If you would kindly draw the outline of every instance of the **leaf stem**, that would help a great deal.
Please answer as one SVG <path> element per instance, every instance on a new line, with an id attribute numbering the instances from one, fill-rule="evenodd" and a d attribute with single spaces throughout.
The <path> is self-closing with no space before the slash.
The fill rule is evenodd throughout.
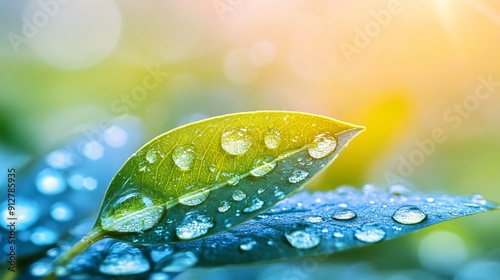
<path id="1" fill-rule="evenodd" d="M 93 244 L 98 241 L 106 237 L 106 232 L 102 230 L 103 229 L 99 228 L 94 228 L 85 236 L 68 250 L 63 253 L 54 261 L 54 266 L 55 271 L 60 270 L 61 274 L 65 274 L 64 272 L 66 267 L 71 261 L 74 257 L 80 254 Z M 60 274 L 57 271 L 56 274 Z"/>

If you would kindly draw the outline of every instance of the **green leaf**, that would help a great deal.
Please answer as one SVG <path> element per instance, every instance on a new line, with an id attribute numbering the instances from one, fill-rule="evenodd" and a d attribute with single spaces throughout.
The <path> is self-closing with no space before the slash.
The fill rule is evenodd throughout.
<path id="1" fill-rule="evenodd" d="M 318 261 L 325 260 L 325 255 L 388 240 L 439 223 L 456 218 L 497 209 L 499 206 L 477 195 L 469 197 L 440 194 L 413 193 L 401 186 L 393 186 L 386 192 L 367 184 L 361 191 L 345 186 L 334 191 L 309 193 L 305 191 L 299 193 L 284 200 L 271 209 L 242 224 L 220 233 L 203 239 L 166 245 L 143 246 L 136 248 L 128 244 L 108 239 L 96 244 L 80 256 L 80 261 L 69 266 L 69 274 L 74 275 L 83 272 L 89 275 L 129 275 L 146 276 L 153 273 L 177 274 L 193 266 L 214 266 L 242 264 L 293 259 L 299 257 L 313 257 Z"/>
<path id="2" fill-rule="evenodd" d="M 98 218 L 92 230 L 59 260 L 58 264 L 64 264 L 95 241 L 106 237 L 137 244 L 164 244 L 196 239 L 218 233 L 250 219 L 298 190 L 317 173 L 331 163 L 352 138 L 361 132 L 364 128 L 328 118 L 304 113 L 272 111 L 261 111 L 228 115 L 204 120 L 175 129 L 157 137 L 138 150 L 123 166 L 111 182 L 105 195 Z"/>

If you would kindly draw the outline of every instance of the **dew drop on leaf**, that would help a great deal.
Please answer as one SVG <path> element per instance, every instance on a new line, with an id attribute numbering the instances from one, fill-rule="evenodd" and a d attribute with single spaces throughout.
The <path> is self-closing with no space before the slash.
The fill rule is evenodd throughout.
<path id="1" fill-rule="evenodd" d="M 355 238 L 363 242 L 370 243 L 375 243 L 380 241 L 384 239 L 386 234 L 386 233 L 383 229 L 376 225 L 365 225 L 360 228 L 356 230 L 355 235 L 354 233 Z"/>
<path id="2" fill-rule="evenodd" d="M 192 193 L 188 193 L 183 195 L 179 197 L 179 202 L 184 205 L 191 206 L 193 206 L 198 205 L 202 203 L 209 197 L 210 191 L 209 189 L 202 189 Z"/>
<path id="3" fill-rule="evenodd" d="M 201 214 L 197 211 L 193 211 L 188 213 L 176 229 L 176 234 L 178 238 L 184 240 L 188 240 L 202 236 L 206 234 L 210 228 L 214 227 L 213 219 L 206 215 Z"/>
<path id="4" fill-rule="evenodd" d="M 149 262 L 145 258 L 140 250 L 128 244 L 124 243 L 115 243 L 110 247 L 109 252 L 105 259 L 100 262 L 99 267 L 99 271 L 104 274 L 111 275 L 130 275 L 142 273 L 148 271 L 150 268 Z"/>
<path id="5" fill-rule="evenodd" d="M 285 236 L 289 243 L 294 247 L 298 249 L 307 249 L 312 248 L 316 246 L 320 243 L 321 239 L 320 237 L 312 233 L 308 233 L 308 232 L 300 230 L 296 231 L 294 231 L 290 233 L 286 233 Z"/>
<path id="6" fill-rule="evenodd" d="M 394 221 L 395 221 L 402 224 L 412 225 L 413 224 L 417 224 L 421 222 L 427 218 L 427 214 L 426 214 L 421 210 L 415 206 L 402 206 L 395 211 L 392 217 Z"/>
<path id="7" fill-rule="evenodd" d="M 308 150 L 309 155 L 314 158 L 316 159 L 320 159 L 325 157 L 332 153 L 335 149 L 337 145 L 337 142 L 334 137 L 328 134 L 319 134 L 321 135 L 317 135 L 311 144 Z"/>
<path id="8" fill-rule="evenodd" d="M 264 202 L 258 198 L 254 198 L 251 203 L 252 203 L 251 205 L 243 209 L 243 212 L 248 213 L 250 213 L 258 210 L 261 209 L 264 204 Z"/>
<path id="9" fill-rule="evenodd" d="M 177 273 L 182 272 L 189 268 L 193 266 L 198 262 L 198 258 L 197 257 L 193 252 L 190 251 L 187 251 L 183 252 L 175 253 L 172 257 L 172 258 L 171 262 L 166 265 L 162 268 L 162 271 L 168 273 Z"/>
<path id="10" fill-rule="evenodd" d="M 257 192 L 259 194 L 261 194 L 265 192 L 267 190 L 264 188 L 259 188 Z"/>
<path id="11" fill-rule="evenodd" d="M 152 199 L 137 192 L 132 191 L 121 197 L 114 202 L 106 206 L 101 216 L 101 228 L 108 231 L 125 232 L 140 232 L 154 227 L 162 217 L 165 211 L 165 206 L 162 204 L 155 206 Z"/>
<path id="12" fill-rule="evenodd" d="M 156 151 L 154 149 L 150 149 L 146 154 L 146 159 L 149 163 L 153 163 L 155 162 L 157 158 Z"/>
<path id="13" fill-rule="evenodd" d="M 268 130 L 267 130 L 264 136 L 264 142 L 267 147 L 271 149 L 275 149 L 279 146 L 281 139 L 281 135 L 279 131 L 278 130 L 270 129 Z"/>
<path id="14" fill-rule="evenodd" d="M 487 203 L 487 202 L 482 195 L 478 194 L 473 194 L 471 198 L 471 201 L 474 203 L 481 205 L 486 205 Z"/>
<path id="15" fill-rule="evenodd" d="M 278 198 L 279 199 L 283 199 L 285 197 L 285 193 L 276 187 L 275 191 L 274 192 L 274 196 Z"/>
<path id="16" fill-rule="evenodd" d="M 176 166 L 180 168 L 182 170 L 187 170 L 191 169 L 195 161 L 196 156 L 195 153 L 195 149 L 193 145 L 189 144 L 185 145 L 183 145 L 176 148 L 174 150 L 172 154 L 172 158 Z"/>
<path id="17" fill-rule="evenodd" d="M 169 256 L 172 255 L 173 252 L 173 248 L 169 245 L 161 245 L 156 247 L 150 252 L 150 254 L 151 260 L 156 263 L 157 263 Z"/>
<path id="18" fill-rule="evenodd" d="M 228 153 L 232 155 L 241 155 L 245 153 L 249 150 L 252 145 L 253 138 L 250 136 L 247 128 L 238 128 L 236 129 L 229 129 L 222 133 L 221 138 L 221 145 L 224 150 Z"/>
<path id="19" fill-rule="evenodd" d="M 349 209 L 338 209 L 333 213 L 332 218 L 336 220 L 348 220 L 352 219 L 356 217 L 356 213 L 353 211 Z"/>
<path id="20" fill-rule="evenodd" d="M 267 174 L 273 170 L 276 167 L 277 163 L 272 161 L 275 159 L 271 156 L 266 156 L 264 157 L 259 159 L 254 162 L 253 169 L 249 173 L 255 177 L 261 177 Z"/>
<path id="21" fill-rule="evenodd" d="M 292 174 L 288 179 L 289 182 L 293 184 L 298 183 L 306 179 L 309 174 L 309 172 L 302 170 L 294 170 Z"/>
<path id="22" fill-rule="evenodd" d="M 252 250 L 257 243 L 255 240 L 248 239 L 250 240 L 243 240 L 243 243 L 239 245 L 239 248 L 243 251 L 248 251 Z"/>
<path id="23" fill-rule="evenodd" d="M 224 200 L 222 201 L 221 201 L 217 209 L 218 209 L 219 212 L 223 213 L 230 209 L 231 207 L 230 203 Z"/>
<path id="24" fill-rule="evenodd" d="M 236 192 L 235 190 L 232 196 L 233 200 L 238 201 L 240 201 L 246 198 L 247 197 L 246 193 L 240 190 L 236 190 Z"/>

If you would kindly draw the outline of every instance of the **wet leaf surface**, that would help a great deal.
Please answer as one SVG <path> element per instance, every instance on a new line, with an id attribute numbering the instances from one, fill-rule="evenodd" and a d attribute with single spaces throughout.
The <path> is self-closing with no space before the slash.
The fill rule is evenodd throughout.
<path id="1" fill-rule="evenodd" d="M 412 193 L 401 187 L 392 188 L 388 191 L 383 191 L 367 184 L 360 190 L 348 187 L 342 187 L 334 191 L 309 193 L 304 191 L 286 199 L 271 209 L 242 224 L 215 235 L 198 240 L 167 245 L 145 246 L 136 247 L 110 239 L 99 241 L 72 262 L 68 272 L 74 276 L 137 275 L 140 279 L 149 277 L 153 272 L 173 276 L 189 268 L 197 266 L 219 266 L 231 264 L 242 264 L 293 259 L 299 257 L 317 257 L 357 247 L 385 241 L 441 222 L 498 208 L 498 206 L 477 195 L 467 197 L 442 194 L 430 194 Z M 88 222 L 80 227 L 90 228 L 92 223 Z M 37 263 L 50 263 L 50 257 Z M 122 269 L 125 261 L 129 264 Z M 143 267 L 150 267 L 146 272 Z"/>

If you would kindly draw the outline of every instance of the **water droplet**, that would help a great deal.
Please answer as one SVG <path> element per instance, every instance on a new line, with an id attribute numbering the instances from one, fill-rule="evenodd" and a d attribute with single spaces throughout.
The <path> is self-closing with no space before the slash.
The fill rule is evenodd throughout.
<path id="1" fill-rule="evenodd" d="M 157 158 L 156 151 L 154 149 L 150 149 L 150 151 L 149 149 L 146 155 L 146 159 L 149 163 L 153 163 L 155 162 Z"/>
<path id="2" fill-rule="evenodd" d="M 230 203 L 224 200 L 220 202 L 218 209 L 218 211 L 222 213 L 225 212 L 231 208 L 231 207 Z"/>
<path id="3" fill-rule="evenodd" d="M 51 261 L 47 260 L 41 260 L 34 263 L 30 266 L 30 272 L 32 276 L 39 277 L 43 277 L 49 275 L 52 271 L 52 265 Z"/>
<path id="4" fill-rule="evenodd" d="M 243 212 L 246 213 L 250 213 L 258 210 L 261 209 L 264 204 L 264 202 L 258 198 L 254 198 L 251 205 L 243 209 Z"/>
<path id="5" fill-rule="evenodd" d="M 16 219 L 16 231 L 23 231 L 29 228 L 39 220 L 40 216 L 40 208 L 37 203 L 29 199 L 22 196 L 18 196 L 16 202 L 15 213 Z M 11 216 L 8 209 L 8 201 L 3 201 L 1 210 L 2 208 L 1 216 L 3 219 L 3 221 L 7 221 Z M 10 229 L 7 222 L 4 222 L 0 224 L 6 230 L 10 231 Z"/>
<path id="6" fill-rule="evenodd" d="M 280 132 L 276 130 L 271 129 L 267 131 L 264 136 L 264 142 L 267 147 L 271 149 L 276 149 L 279 145 L 281 140 L 281 136 Z"/>
<path id="7" fill-rule="evenodd" d="M 174 254 L 170 263 L 166 265 L 162 268 L 162 271 L 168 273 L 179 273 L 184 271 L 189 268 L 194 266 L 197 263 L 198 259 L 196 255 L 192 252 L 191 251 L 187 251 L 185 252 L 179 252 Z"/>
<path id="8" fill-rule="evenodd" d="M 229 129 L 222 133 L 221 138 L 221 145 L 224 150 L 228 153 L 232 155 L 241 155 L 245 153 L 249 150 L 252 145 L 253 138 L 248 134 L 248 128 L 238 128 L 236 129 Z"/>
<path id="9" fill-rule="evenodd" d="M 320 159 L 325 157 L 331 154 L 335 149 L 337 145 L 337 142 L 334 137 L 328 134 L 319 134 L 321 135 L 317 135 L 311 144 L 308 150 L 309 155 L 314 158 L 316 159 Z"/>
<path id="10" fill-rule="evenodd" d="M 277 187 L 276 188 L 274 191 L 274 196 L 279 199 L 281 200 L 282 199 L 285 197 L 285 193 L 282 191 Z"/>
<path id="11" fill-rule="evenodd" d="M 343 238 L 344 236 L 345 235 L 340 232 L 334 232 L 333 235 L 334 237 L 339 238 Z"/>
<path id="12" fill-rule="evenodd" d="M 257 243 L 255 240 L 247 239 L 249 240 L 243 240 L 244 243 L 240 244 L 239 247 L 242 251 L 248 251 L 252 250 Z"/>
<path id="13" fill-rule="evenodd" d="M 324 219 L 322 217 L 318 216 L 310 216 L 305 218 L 306 221 L 312 223 L 319 223 L 324 221 Z"/>
<path id="14" fill-rule="evenodd" d="M 386 233 L 383 229 L 376 225 L 365 225 L 358 229 L 357 229 L 354 235 L 357 239 L 363 242 L 370 243 L 375 243 L 380 241 L 384 239 L 386 234 Z"/>
<path id="15" fill-rule="evenodd" d="M 235 190 L 232 196 L 233 200 L 237 201 L 241 201 L 247 197 L 246 193 L 240 190 L 236 190 L 236 192 Z"/>
<path id="16" fill-rule="evenodd" d="M 328 233 L 329 230 L 326 228 L 324 228 L 320 231 L 323 233 Z"/>
<path id="17" fill-rule="evenodd" d="M 196 156 L 195 155 L 195 149 L 193 145 L 187 144 L 189 145 L 183 145 L 178 147 L 174 149 L 172 156 L 172 158 L 176 166 L 180 168 L 182 170 L 187 170 L 191 169 L 195 161 Z"/>
<path id="18" fill-rule="evenodd" d="M 179 202 L 184 205 L 191 206 L 199 205 L 200 204 L 204 202 L 208 197 L 210 193 L 210 189 L 200 189 L 202 190 L 197 190 L 194 192 L 188 193 L 183 195 L 179 197 Z"/>
<path id="19" fill-rule="evenodd" d="M 55 220 L 60 222 L 64 222 L 69 221 L 73 218 L 74 214 L 74 212 L 72 208 L 67 204 L 63 202 L 59 202 L 54 204 L 51 208 L 51 217 Z"/>
<path id="20" fill-rule="evenodd" d="M 167 245 L 162 245 L 155 247 L 150 253 L 151 260 L 155 263 L 157 263 L 162 260 L 169 256 L 173 253 L 173 250 L 171 246 Z"/>
<path id="21" fill-rule="evenodd" d="M 430 197 L 426 199 L 427 202 L 432 203 L 436 200 L 435 199 L 431 197 Z"/>
<path id="22" fill-rule="evenodd" d="M 57 150 L 47 155 L 46 159 L 45 160 L 47 164 L 53 168 L 58 169 L 65 169 L 74 165 L 75 163 L 75 158 L 72 153 L 69 152 L 61 149 L 62 150 Z"/>
<path id="23" fill-rule="evenodd" d="M 109 249 L 107 256 L 100 262 L 99 267 L 99 271 L 104 274 L 111 275 L 132 275 L 147 272 L 150 268 L 150 264 L 145 258 L 140 250 L 128 244 L 124 243 L 114 243 Z"/>
<path id="24" fill-rule="evenodd" d="M 54 244 L 58 239 L 58 236 L 56 232 L 55 232 L 51 229 L 44 227 L 37 227 L 30 236 L 30 239 L 32 243 L 36 245 L 43 246 Z"/>
<path id="25" fill-rule="evenodd" d="M 353 211 L 349 209 L 345 208 L 341 209 L 339 209 L 334 212 L 332 216 L 333 219 L 338 220 L 348 220 L 352 219 L 356 217 L 356 213 Z"/>
<path id="26" fill-rule="evenodd" d="M 478 194 L 473 194 L 471 198 L 471 201 L 474 203 L 481 205 L 486 205 L 487 203 L 487 202 L 482 195 Z"/>
<path id="27" fill-rule="evenodd" d="M 256 160 L 253 166 L 253 168 L 250 172 L 253 176 L 257 177 L 261 177 L 267 174 L 273 170 L 276 167 L 277 163 L 272 161 L 275 159 L 271 156 L 266 156 L 262 158 L 257 160 Z"/>
<path id="28" fill-rule="evenodd" d="M 411 225 L 413 224 L 417 224 L 421 222 L 427 218 L 427 214 L 426 214 L 421 210 L 415 206 L 402 206 L 395 211 L 392 217 L 396 222 L 403 224 Z"/>
<path id="29" fill-rule="evenodd" d="M 196 238 L 202 236 L 206 234 L 210 228 L 214 227 L 213 219 L 206 215 L 201 214 L 196 211 L 192 212 L 188 212 L 180 224 L 176 229 L 176 234 L 178 238 L 184 240 L 188 240 Z"/>
<path id="30" fill-rule="evenodd" d="M 261 194 L 265 192 L 267 190 L 264 188 L 258 188 L 260 189 L 256 192 L 259 194 Z"/>
<path id="31" fill-rule="evenodd" d="M 273 240 L 268 240 L 267 243 L 270 247 L 271 246 L 274 244 Z"/>
<path id="32" fill-rule="evenodd" d="M 55 195 L 64 192 L 66 189 L 66 183 L 61 173 L 53 169 L 48 168 L 41 171 L 37 176 L 36 181 L 36 185 L 39 192 L 46 195 Z"/>
<path id="33" fill-rule="evenodd" d="M 121 196 L 117 200 L 106 205 L 101 216 L 101 226 L 104 230 L 120 232 L 140 232 L 154 227 L 163 216 L 165 211 L 165 207 L 163 203 L 158 202 L 155 204 L 151 198 L 143 195 L 131 189 L 129 192 Z"/>
<path id="34" fill-rule="evenodd" d="M 293 184 L 298 183 L 306 179 L 309 174 L 309 172 L 302 170 L 295 170 L 292 174 L 288 179 L 289 182 Z"/>
<path id="35" fill-rule="evenodd" d="M 316 246 L 320 243 L 321 239 L 320 237 L 312 233 L 307 233 L 309 232 L 298 230 L 300 231 L 295 231 L 290 233 L 286 233 L 285 236 L 289 243 L 294 247 L 298 249 L 307 249 L 312 248 Z"/>

